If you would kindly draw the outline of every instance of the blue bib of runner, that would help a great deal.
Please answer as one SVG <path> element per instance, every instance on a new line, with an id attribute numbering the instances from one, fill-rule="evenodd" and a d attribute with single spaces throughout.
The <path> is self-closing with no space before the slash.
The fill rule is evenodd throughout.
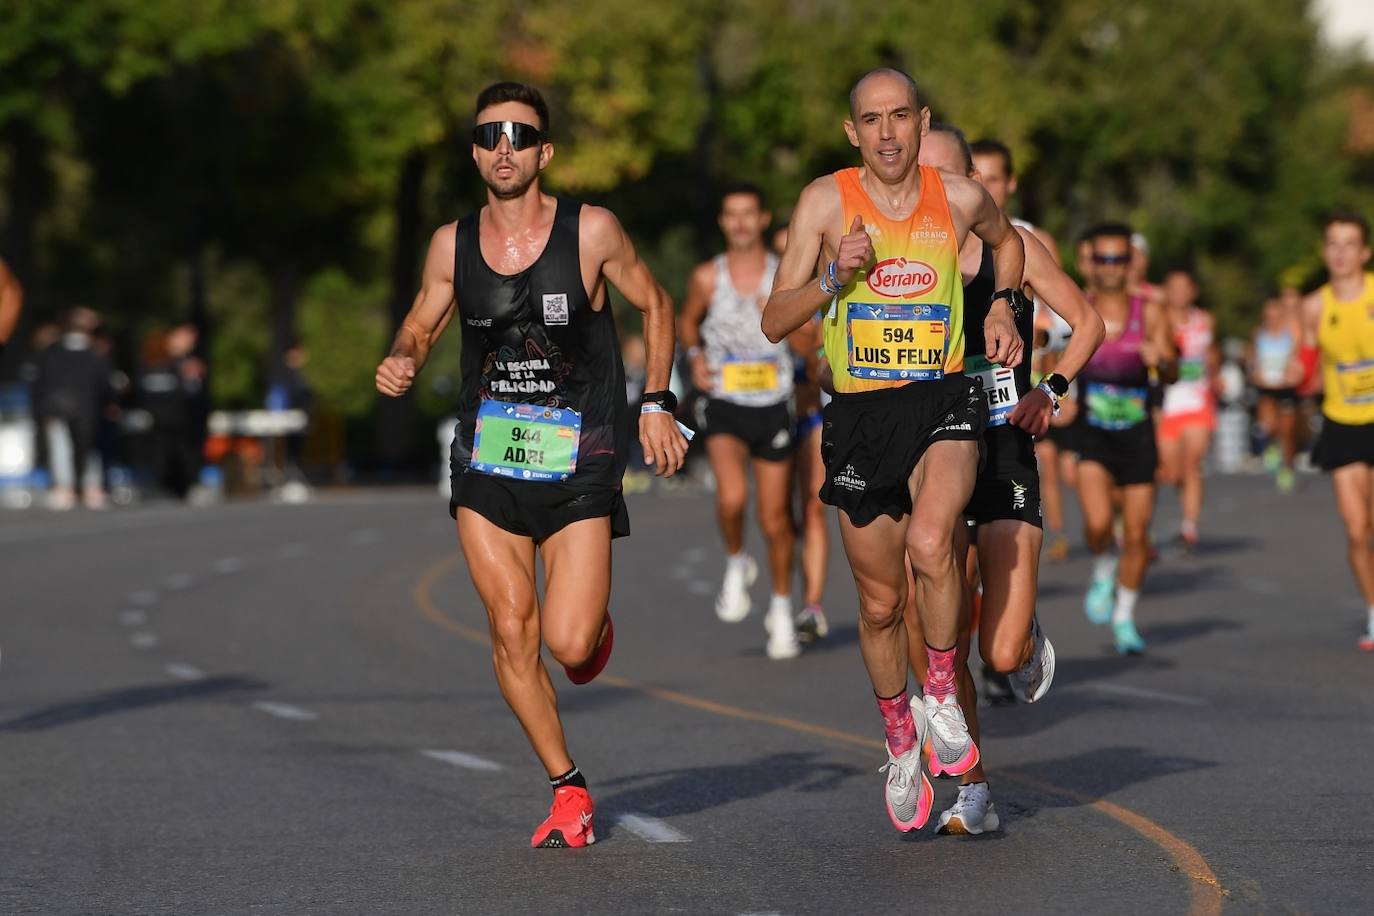
<path id="1" fill-rule="evenodd" d="M 1110 431 L 1126 430 L 1149 420 L 1148 407 L 1148 389 L 1144 387 L 1121 386 L 1097 382 L 1087 382 L 1085 396 L 1088 424 L 1097 428 Z"/>
<path id="2" fill-rule="evenodd" d="M 574 410 L 484 399 L 479 409 L 475 429 L 471 469 L 480 473 L 533 482 L 565 482 L 575 472 L 581 428 L 581 415 Z"/>

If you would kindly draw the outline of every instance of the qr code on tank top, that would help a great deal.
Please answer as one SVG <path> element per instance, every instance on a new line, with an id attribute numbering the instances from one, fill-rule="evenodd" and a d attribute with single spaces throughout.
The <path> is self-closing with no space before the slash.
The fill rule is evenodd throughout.
<path id="1" fill-rule="evenodd" d="M 543 304 L 544 323 L 551 326 L 556 325 L 569 325 L 568 297 L 566 293 L 560 294 L 544 294 L 542 298 Z"/>

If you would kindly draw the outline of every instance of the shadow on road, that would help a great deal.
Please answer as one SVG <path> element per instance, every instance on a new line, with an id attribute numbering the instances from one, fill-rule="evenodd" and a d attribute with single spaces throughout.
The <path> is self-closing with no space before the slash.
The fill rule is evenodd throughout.
<path id="1" fill-rule="evenodd" d="M 824 761 L 815 753 L 786 752 L 769 755 L 746 763 L 695 767 L 632 775 L 601 784 L 607 788 L 623 787 L 614 794 L 598 800 L 598 809 L 611 816 L 598 821 L 598 837 L 608 835 L 599 824 L 614 824 L 617 813 L 630 812 L 661 818 L 693 813 L 783 790 L 803 792 L 826 792 L 835 790 L 845 780 L 866 771 L 856 767 Z"/>
<path id="2" fill-rule="evenodd" d="M 1054 760 L 1028 764 L 993 772 L 992 777 L 1015 785 L 1020 790 L 1012 796 L 1002 789 L 996 802 L 1017 817 L 1031 817 L 1043 808 L 1076 807 L 1086 803 L 1085 798 L 1095 801 L 1132 785 L 1163 777 L 1209 769 L 1217 765 L 1212 762 L 1189 757 L 1159 754 L 1147 748 L 1125 746 L 1098 749 Z M 1057 789 L 1064 786 L 1066 794 L 1059 795 Z M 1074 798 L 1069 791 L 1081 797 Z"/>
<path id="3" fill-rule="evenodd" d="M 41 731 L 98 717 L 177 702 L 240 691 L 259 690 L 269 686 L 263 682 L 238 676 L 212 678 L 190 683 L 164 684 L 124 688 L 52 705 L 0 723 L 0 732 L 26 732 Z"/>

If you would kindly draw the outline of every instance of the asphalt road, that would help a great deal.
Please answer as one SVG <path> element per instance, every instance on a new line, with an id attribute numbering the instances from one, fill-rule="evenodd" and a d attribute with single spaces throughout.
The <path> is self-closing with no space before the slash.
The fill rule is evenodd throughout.
<path id="1" fill-rule="evenodd" d="M 528 836 L 547 811 L 548 786 L 492 679 L 483 612 L 474 599 L 443 502 L 430 492 L 375 492 L 326 498 L 306 506 L 153 507 L 117 513 L 0 513 L 0 911 L 7 913 L 795 913 L 980 912 L 1067 913 L 1368 912 L 1374 889 L 1374 658 L 1354 651 L 1361 620 L 1327 481 L 1312 477 L 1299 495 L 1282 498 L 1257 477 L 1214 480 L 1203 550 L 1190 557 L 1166 553 L 1147 581 L 1137 615 L 1151 651 L 1143 660 L 1120 660 L 1080 612 L 1087 558 L 1043 568 L 1041 619 L 1058 648 L 1059 670 L 1052 693 L 1037 706 L 984 710 L 984 751 L 1004 830 L 978 839 L 896 834 L 883 811 L 879 720 L 857 652 L 852 585 L 837 544 L 826 602 L 835 632 L 821 647 L 790 663 L 766 660 L 759 612 L 739 626 L 717 623 L 710 604 L 723 566 L 706 496 L 641 496 L 632 501 L 634 536 L 616 545 L 616 655 L 598 683 L 575 689 L 555 674 L 573 752 L 598 802 L 597 845 L 582 851 L 529 850 Z M 953 801 L 953 783 L 937 783 L 937 812 Z M 1158 532 L 1175 514 L 1165 497 Z"/>

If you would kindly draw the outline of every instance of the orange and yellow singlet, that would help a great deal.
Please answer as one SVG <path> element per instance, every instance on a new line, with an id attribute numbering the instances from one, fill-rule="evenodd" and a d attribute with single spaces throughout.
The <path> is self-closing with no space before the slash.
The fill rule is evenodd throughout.
<path id="1" fill-rule="evenodd" d="M 861 392 L 935 379 L 964 369 L 963 288 L 959 265 L 957 236 L 939 170 L 921 166 L 921 200 L 907 219 L 895 221 L 884 216 L 862 187 L 857 167 L 834 173 L 842 196 L 846 232 L 858 214 L 873 242 L 876 262 L 866 270 L 861 269 L 835 300 L 824 318 L 824 345 L 837 393 Z"/>

